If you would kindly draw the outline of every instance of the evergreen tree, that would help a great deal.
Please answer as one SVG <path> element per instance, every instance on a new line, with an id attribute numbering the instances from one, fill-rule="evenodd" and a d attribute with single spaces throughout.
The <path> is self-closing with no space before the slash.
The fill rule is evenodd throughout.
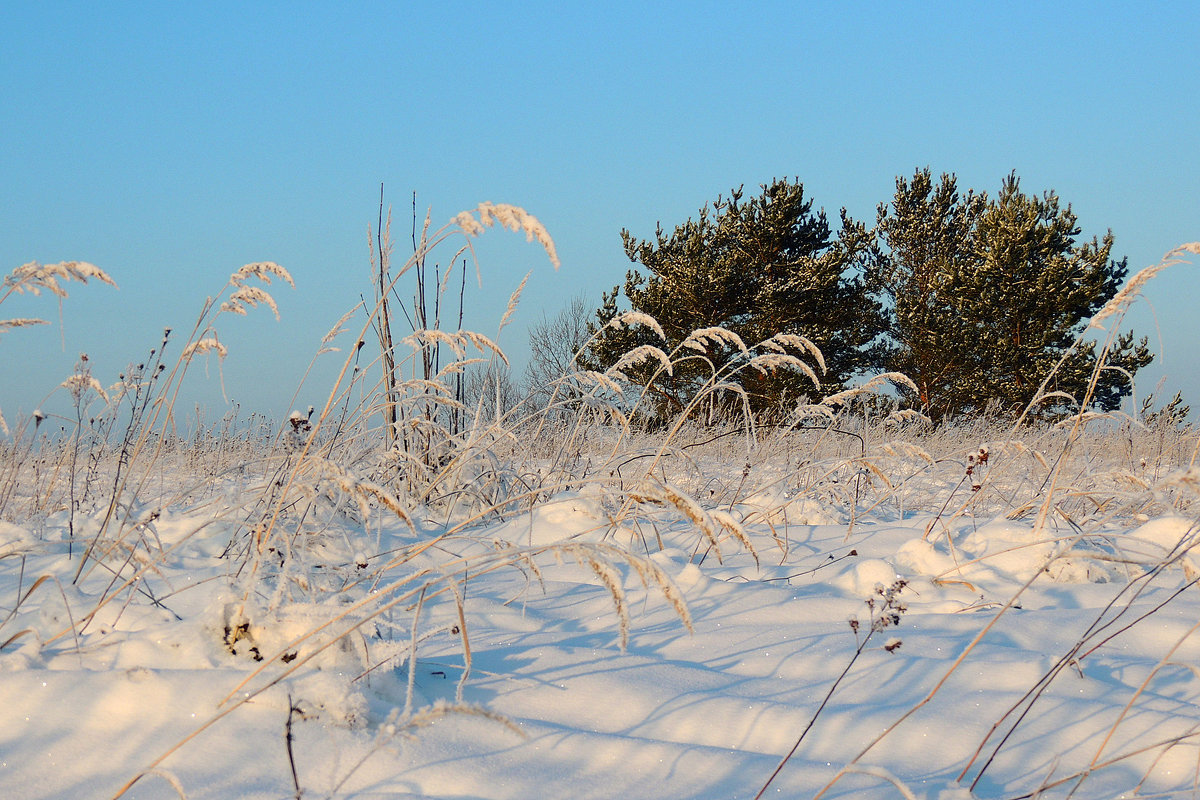
<path id="1" fill-rule="evenodd" d="M 1052 415 L 1073 409 L 1088 396 L 1089 383 L 1101 357 L 1096 342 L 1086 342 L 1070 351 L 1092 315 L 1117 292 L 1127 273 L 1127 262 L 1112 260 L 1113 234 L 1080 243 L 1076 216 L 1052 191 L 1037 197 L 1022 193 L 1015 173 L 1007 176 L 995 201 L 974 193 L 958 194 L 954 175 L 943 175 L 936 188 L 927 169 L 916 173 L 910 182 L 898 177 L 893 205 L 880 207 L 876 225 L 882 247 L 874 250 L 868 279 L 892 311 L 890 332 L 896 345 L 890 368 L 908 372 L 921 391 L 911 402 L 936 418 L 980 410 L 992 402 L 1009 412 L 1019 412 L 1033 399 L 1046 376 L 1055 373 L 1045 390 L 1065 393 L 1039 408 L 1038 414 Z M 1144 339 L 1136 343 L 1130 331 L 1114 338 L 1089 400 L 1089 406 L 1112 411 L 1131 390 L 1131 376 L 1152 360 Z"/>
<path id="2" fill-rule="evenodd" d="M 598 367 L 608 367 L 627 351 L 641 344 L 654 344 L 671 351 L 696 329 L 719 326 L 736 333 L 748 347 L 781 333 L 804 335 L 822 351 L 826 368 L 819 387 L 800 373 L 782 370 L 766 375 L 748 369 L 737 375 L 756 412 L 771 412 L 804 396 L 818 397 L 841 389 L 852 374 L 872 365 L 880 353 L 869 346 L 882 329 L 882 307 L 867 295 L 864 283 L 854 269 L 870 244 L 870 234 L 842 211 L 840 232 L 834 237 L 824 211 L 815 211 L 800 182 L 783 179 L 762 186 L 762 195 L 746 199 L 739 188 L 666 234 L 660 223 L 653 241 L 641 241 L 622 230 L 627 257 L 646 268 L 647 275 L 630 269 L 623 288 L 631 309 L 655 317 L 666 335 L 666 345 L 643 329 L 602 329 L 618 312 L 620 286 L 607 293 L 597 315 L 601 331 L 589 354 Z M 700 358 L 687 358 L 669 375 L 659 375 L 651 386 L 661 415 L 681 410 L 715 371 L 729 368 L 748 356 L 731 344 L 709 343 L 711 365 Z M 645 381 L 653 371 L 647 368 L 630 376 Z"/>
<path id="3" fill-rule="evenodd" d="M 882 203 L 878 210 L 876 231 L 887 250 L 874 250 L 868 278 L 890 308 L 888 332 L 895 345 L 888 358 L 888 368 L 906 374 L 918 386 L 919 394 L 910 400 L 911 404 L 938 416 L 956 407 L 952 395 L 976 370 L 970 353 L 963 347 L 961 326 L 957 324 L 960 313 L 965 312 L 961 277 L 974 271 L 974 235 L 977 221 L 987 199 L 970 192 L 964 197 L 959 194 L 954 175 L 944 175 L 935 187 L 928 169 L 916 173 L 910 182 L 898 176 L 892 208 Z"/>

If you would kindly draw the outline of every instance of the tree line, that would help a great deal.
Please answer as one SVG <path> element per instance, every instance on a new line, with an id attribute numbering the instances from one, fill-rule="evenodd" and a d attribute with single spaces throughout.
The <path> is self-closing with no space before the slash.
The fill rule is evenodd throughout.
<path id="1" fill-rule="evenodd" d="M 1006 176 L 995 196 L 958 188 L 956 176 L 922 169 L 909 178 L 897 177 L 894 198 L 879 205 L 871 228 L 841 210 L 836 229 L 796 180 L 776 179 L 750 197 L 739 187 L 668 232 L 660 225 L 652 239 L 641 240 L 622 230 L 625 252 L 635 266 L 603 299 L 589 328 L 590 343 L 580 357 L 585 367 L 604 370 L 641 345 L 676 351 L 696 329 L 723 327 L 742 341 L 706 339 L 703 353 L 678 359 L 669 374 L 654 363 L 633 364 L 622 371 L 651 391 L 656 413 L 666 416 L 681 410 L 714 374 L 728 374 L 763 351 L 754 347 L 780 333 L 768 346 L 813 361 L 805 340 L 820 350 L 818 378 L 796 369 L 739 370 L 738 403 L 748 402 L 754 414 L 769 416 L 844 390 L 855 376 L 882 371 L 902 372 L 913 384 L 898 387 L 900 404 L 940 420 L 990 409 L 1017 414 L 1038 396 L 1037 415 L 1052 416 L 1086 407 L 1113 411 L 1132 390 L 1135 373 L 1153 360 L 1145 338 L 1136 341 L 1131 331 L 1101 340 L 1079 340 L 1089 320 L 1120 288 L 1128 272 L 1127 260 L 1113 258 L 1113 232 L 1084 240 L 1074 211 L 1053 192 L 1025 194 L 1015 173 Z M 612 321 L 628 309 L 657 319 L 663 337 L 645 325 L 613 327 Z"/>

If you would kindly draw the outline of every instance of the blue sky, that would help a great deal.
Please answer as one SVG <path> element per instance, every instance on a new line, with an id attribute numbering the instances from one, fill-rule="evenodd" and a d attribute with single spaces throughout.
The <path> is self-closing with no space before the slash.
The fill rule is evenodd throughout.
<path id="1" fill-rule="evenodd" d="M 528 269 L 534 270 L 515 322 L 500 339 L 518 365 L 524 359 L 524 327 L 582 293 L 593 306 L 627 271 L 619 231 L 649 237 L 658 221 L 671 228 L 732 187 L 797 176 L 818 205 L 871 222 L 877 204 L 891 198 L 895 177 L 923 166 L 958 174 L 960 185 L 994 192 L 1012 169 L 1029 192 L 1053 189 L 1075 209 L 1087 237 L 1111 229 L 1134 270 L 1200 234 L 1200 16 L 1193 4 L 1028 3 L 850 4 L 757 3 L 463 4 L 7 3 L 0 28 L 0 191 L 0 270 L 31 261 L 87 260 L 107 271 L 121 287 L 73 286 L 61 312 L 49 297 L 5 302 L 0 317 L 43 315 L 55 326 L 8 332 L 0 342 L 0 407 L 10 420 L 39 406 L 85 350 L 105 383 L 157 344 L 163 327 L 189 328 L 204 301 L 243 263 L 271 259 L 291 270 L 298 288 L 274 287 L 282 321 L 264 311 L 221 321 L 226 389 L 243 408 L 283 415 L 320 338 L 370 287 L 366 239 L 384 182 L 400 234 L 408 232 L 412 191 L 438 224 L 484 200 L 519 204 L 540 218 L 555 238 L 563 267 L 556 274 L 539 248 L 508 232 L 490 232 L 476 242 L 484 286 L 469 293 L 467 326 L 492 335 L 509 295 Z M 1200 404 L 1196 267 L 1182 266 L 1159 277 L 1129 321 L 1162 356 L 1141 375 L 1139 392 L 1180 390 Z M 224 414 L 214 366 L 209 379 L 197 370 L 186 397 Z M 294 405 L 324 400 L 315 384 Z"/>

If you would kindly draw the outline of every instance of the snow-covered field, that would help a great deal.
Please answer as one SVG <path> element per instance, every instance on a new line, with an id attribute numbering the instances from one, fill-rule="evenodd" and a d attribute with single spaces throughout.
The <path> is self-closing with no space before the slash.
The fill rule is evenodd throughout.
<path id="1" fill-rule="evenodd" d="M 897 433 L 832 453 L 816 433 L 780 435 L 749 449 L 741 436 L 680 435 L 659 458 L 652 440 L 627 442 L 615 457 L 597 428 L 573 463 L 577 481 L 557 484 L 528 456 L 516 463 L 491 446 L 489 468 L 436 501 L 410 502 L 347 462 L 338 467 L 279 448 L 246 458 L 211 447 L 162 456 L 110 504 L 117 454 L 111 454 L 73 488 L 79 510 L 71 515 L 64 477 L 48 476 L 58 460 L 8 449 L 0 543 L 0 796 L 7 798 L 513 798 L 753 798 L 794 748 L 763 796 L 844 798 L 1191 797 L 1200 795 L 1200 588 L 1196 588 L 1193 434 L 1122 433 L 1107 431 L 1000 440 L 969 431 L 939 442 Z"/>

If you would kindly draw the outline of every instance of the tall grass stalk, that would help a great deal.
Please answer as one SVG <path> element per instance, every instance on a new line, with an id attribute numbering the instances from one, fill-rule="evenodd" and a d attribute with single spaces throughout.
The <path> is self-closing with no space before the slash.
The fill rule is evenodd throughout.
<path id="1" fill-rule="evenodd" d="M 374 300 L 349 311 L 320 343 L 314 361 L 335 351 L 335 341 L 354 333 L 323 400 L 266 431 L 227 420 L 208 431 L 198 416 L 194 436 L 180 436 L 177 406 L 188 369 L 198 356 L 226 357 L 217 329 L 221 316 L 276 302 L 258 283 L 293 282 L 285 269 L 269 262 L 247 264 L 204 306 L 173 361 L 166 357 L 170 332 L 145 362 L 106 391 L 81 367 L 63 388 L 76 390 L 74 432 L 55 441 L 43 435 L 42 418 L 21 422 L 0 456 L 0 515 L 65 509 L 76 599 L 58 630 L 5 629 L 57 577 L 22 575 L 14 608 L 0 624 L 0 648 L 36 636 L 44 648 L 92 634 L 101 611 L 138 602 L 167 608 L 176 591 L 154 579 L 192 538 L 222 533 L 230 601 L 223 607 L 224 644 L 232 655 L 253 640 L 258 662 L 247 666 L 208 718 L 154 757 L 117 794 L 159 771 L 164 760 L 242 706 L 334 657 L 354 658 L 353 674 L 365 680 L 385 663 L 407 672 L 407 693 L 388 725 L 402 733 L 449 712 L 489 715 L 464 701 L 474 662 L 470 585 L 509 570 L 523 571 L 535 586 L 548 560 L 577 564 L 611 599 L 617 642 L 624 647 L 633 625 L 626 575 L 662 598 L 686 631 L 693 623 L 682 593 L 652 556 L 665 529 L 686 530 L 694 555 L 750 552 L 760 568 L 774 551 L 785 564 L 795 540 L 789 533 L 806 501 L 844 513 L 848 545 L 863 514 L 902 517 L 921 505 L 934 516 L 925 536 L 958 559 L 934 584 L 966 583 L 972 561 L 955 552 L 955 531 L 1001 513 L 1029 521 L 1039 544 L 1052 544 L 1045 566 L 1076 556 L 1122 572 L 1124 583 L 1087 631 L 991 729 L 959 776 L 979 781 L 1059 675 L 1156 611 L 1135 615 L 1132 604 L 1152 582 L 1184 567 L 1188 541 L 1172 552 L 1149 555 L 1126 552 L 1106 540 L 1106 525 L 1168 511 L 1194 514 L 1200 479 L 1192 467 L 1200 437 L 1188 426 L 1145 427 L 1137 418 L 1077 414 L 1058 427 L 1022 417 L 963 420 L 938 427 L 888 405 L 888 385 L 907 379 L 886 374 L 766 426 L 752 415 L 739 379 L 747 372 L 787 369 L 819 382 L 823 355 L 796 336 L 747 344 L 720 327 L 701 329 L 676 348 L 636 347 L 603 373 L 579 368 L 579 350 L 562 375 L 524 400 L 507 402 L 497 381 L 468 401 L 462 377 L 509 361 L 493 338 L 462 328 L 462 299 L 475 236 L 498 224 L 538 242 L 557 268 L 554 243 L 537 219 L 518 207 L 485 203 L 436 229 L 413 216 L 413 255 L 393 269 L 390 216 L 384 217 L 382 189 L 377 229 L 369 233 Z M 597 499 L 593 530 L 553 544 L 491 541 L 489 523 L 518 517 L 569 491 Z M 878 745 L 935 697 L 1041 575 L 1039 571 L 1006 599 L 920 699 L 838 771 L 818 798 L 848 775 L 864 772 L 900 784 L 865 761 Z M 461 662 L 454 703 L 443 709 L 419 709 L 412 692 L 418 658 L 434 633 L 453 635 Z M 626 378 L 627 367 L 650 362 L 657 378 L 688 364 L 708 367 L 691 402 L 658 431 L 647 428 L 651 390 Z M 77 264 L 25 270 L 5 282 L 1 300 L 23 287 L 55 291 L 61 281 L 101 276 Z M 157 539 L 155 520 L 173 506 L 204 514 L 209 521 L 174 543 Z M 1109 745 L 1129 714 L 1122 713 L 1090 759 L 1093 772 L 1124 758 Z M 842 678 L 836 679 L 795 740 L 794 754 L 813 733 Z M 270 636 L 298 601 L 313 609 L 302 630 Z M 194 473 L 185 486 L 155 491 L 153 484 L 175 462 Z M 744 358 L 717 368 L 707 353 L 710 347 L 736 347 Z M 363 630 L 386 631 L 390 649 L 370 651 Z M 458 329 L 444 331 L 442 322 L 458 285 Z M 662 329 L 647 315 L 625 314 L 613 323 Z M 1160 675 L 1156 667 L 1125 706 L 1131 711 Z M 1134 295 L 1125 291 L 1097 319 L 1121 314 Z M 875 618 L 846 666 L 844 679 L 876 630 Z M 518 305 L 525 281 L 514 291 L 499 327 L 507 324 Z M 326 571 L 325 545 L 347 563 Z M 1200 248 L 1190 244 L 1168 255 L 1164 263 Z M 400 298 L 402 286 L 413 286 L 411 310 Z M 1049 398 L 1049 377 L 1034 402 Z"/>
<path id="2" fill-rule="evenodd" d="M 1058 488 L 1070 456 L 1094 416 L 1087 411 L 1101 371 L 1105 368 L 1105 358 L 1114 341 L 1116 325 L 1109 324 L 1110 331 L 1102 342 L 1100 355 L 1083 398 L 1077 398 L 1079 411 L 1060 426 L 1068 431 L 1052 466 L 1038 490 L 1040 496 L 1033 522 L 1034 534 L 1044 533 L 1061 494 Z M 1035 573 L 1017 589 L 962 650 L 925 696 L 869 742 L 861 751 L 835 774 L 813 798 L 818 800 L 855 768 L 876 746 L 932 700 L 942 689 L 986 636 L 1010 610 L 1017 606 L 1021 597 L 1045 572 L 1044 568 Z M 1100 323 L 1112 318 L 1118 321 L 1148 280 L 1165 268 L 1180 263 L 1184 253 L 1200 253 L 1200 243 L 1191 243 L 1173 249 L 1157 264 L 1142 270 L 1095 315 L 1087 330 L 1102 329 Z M 1014 439 L 1033 408 L 1055 393 L 1046 393 L 1055 372 L 1064 364 L 1072 351 L 1083 343 L 1086 330 L 1045 378 L 1034 397 L 1015 423 L 1010 434 Z M 1077 526 L 1073 534 L 1058 539 L 1058 545 L 1046 562 L 1046 567 L 1063 556 L 1090 535 L 1087 529 Z M 1011 733 L 1011 729 L 970 784 L 973 789 Z M 975 761 L 972 757 L 958 779 L 963 780 Z M 1105 745 L 1102 744 L 1091 764 L 1097 766 Z M 1027 706 L 1014 723 L 1013 731 L 1029 711 Z M 1144 684 L 1129 701 L 1131 705 L 1142 692 Z M 1079 776 L 1080 782 L 1092 773 L 1085 772 Z M 1040 691 L 1027 696 L 1036 699 Z M 1148 575 L 1160 571 L 1156 566 Z M 1118 590 L 1118 598 L 1127 590 Z M 1073 649 L 1082 647 L 1082 639 Z M 1194 633 L 1194 627 L 1184 638 Z M 1113 728 L 1120 724 L 1119 718 Z"/>

